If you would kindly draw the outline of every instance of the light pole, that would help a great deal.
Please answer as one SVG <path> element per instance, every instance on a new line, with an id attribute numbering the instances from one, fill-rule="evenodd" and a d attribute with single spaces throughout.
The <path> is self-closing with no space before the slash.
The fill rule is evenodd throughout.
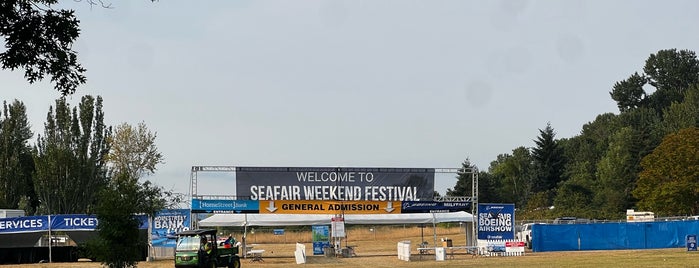
<path id="1" fill-rule="evenodd" d="M 50 209 L 49 202 L 44 202 L 46 203 L 39 201 L 39 202 L 45 205 L 47 209 L 48 219 L 48 251 L 49 263 L 53 262 L 52 261 L 52 246 L 53 242 L 51 230 L 51 214 Z"/>
<path id="2" fill-rule="evenodd" d="M 51 232 L 51 215 L 49 211 L 48 220 L 48 227 L 49 245 L 48 249 L 49 253 L 49 263 L 52 263 L 52 248 L 53 240 Z"/>

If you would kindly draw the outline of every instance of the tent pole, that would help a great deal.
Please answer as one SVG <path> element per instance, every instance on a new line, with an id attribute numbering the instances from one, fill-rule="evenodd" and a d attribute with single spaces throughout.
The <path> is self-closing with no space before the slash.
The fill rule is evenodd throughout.
<path id="1" fill-rule="evenodd" d="M 437 239 L 435 218 L 435 214 L 433 211 L 432 215 L 433 231 L 433 244 L 436 248 L 437 246 Z"/>
<path id="2" fill-rule="evenodd" d="M 247 213 L 245 213 L 244 230 L 243 236 L 242 239 L 242 252 L 243 258 L 247 258 L 247 240 L 246 242 L 247 230 L 248 222 L 247 217 Z"/>

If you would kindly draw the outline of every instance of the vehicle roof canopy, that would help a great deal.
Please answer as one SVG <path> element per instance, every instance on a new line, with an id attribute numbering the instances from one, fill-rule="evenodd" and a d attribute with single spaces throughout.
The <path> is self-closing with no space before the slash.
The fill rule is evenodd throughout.
<path id="1" fill-rule="evenodd" d="M 200 235 L 198 236 L 205 235 L 215 235 L 217 231 L 216 229 L 197 229 L 195 230 L 188 230 L 177 233 L 178 236 L 193 236 Z"/>

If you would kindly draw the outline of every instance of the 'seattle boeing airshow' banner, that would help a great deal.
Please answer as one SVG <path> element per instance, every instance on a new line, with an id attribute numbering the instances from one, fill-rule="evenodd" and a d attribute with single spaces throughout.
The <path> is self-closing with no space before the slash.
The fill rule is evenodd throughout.
<path id="1" fill-rule="evenodd" d="M 409 201 L 432 200 L 434 192 L 434 169 L 424 168 L 339 168 L 317 167 L 236 167 L 236 185 L 238 197 L 248 197 L 252 200 L 358 200 L 381 201 Z"/>
<path id="2" fill-rule="evenodd" d="M 514 204 L 494 204 L 482 203 L 478 205 L 478 239 L 489 240 L 493 240 L 514 239 L 515 225 L 515 215 Z"/>

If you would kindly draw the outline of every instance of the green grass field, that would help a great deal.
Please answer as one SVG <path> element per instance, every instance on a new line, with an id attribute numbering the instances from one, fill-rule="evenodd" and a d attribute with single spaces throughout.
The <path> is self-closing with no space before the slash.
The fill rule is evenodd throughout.
<path id="1" fill-rule="evenodd" d="M 348 229 L 349 245 L 356 245 L 357 257 L 345 258 L 313 256 L 311 243 L 305 242 L 307 253 L 307 264 L 297 265 L 293 256 L 295 245 L 294 240 L 302 241 L 311 234 L 289 233 L 289 237 L 284 238 L 288 242 L 279 242 L 282 238 L 269 234 L 259 233 L 249 242 L 256 243 L 255 249 L 265 249 L 264 262 L 256 262 L 252 263 L 245 259 L 242 260 L 242 267 L 255 267 L 278 268 L 294 266 L 303 267 L 335 267 L 339 268 L 360 267 L 383 267 L 387 268 L 408 267 L 532 267 L 540 268 L 545 267 L 699 267 L 699 252 L 687 252 L 685 248 L 641 250 L 587 251 L 547 252 L 540 253 L 526 252 L 526 256 L 501 257 L 485 257 L 469 255 L 462 251 L 450 256 L 444 261 L 436 261 L 434 255 L 423 255 L 421 260 L 415 246 L 421 241 L 422 237 L 419 227 L 398 228 L 380 227 L 374 232 L 369 232 L 366 228 Z M 101 267 L 99 263 L 80 262 L 76 263 L 29 264 L 17 265 L 4 265 L 0 267 L 48 267 L 52 268 L 85 267 Z M 464 229 L 456 228 L 437 228 L 437 238 L 448 237 L 453 240 L 454 245 L 463 245 L 465 241 Z M 397 260 L 397 242 L 406 240 L 412 241 L 411 262 Z M 148 268 L 174 267 L 173 260 L 159 260 L 151 262 L 141 262 L 137 267 Z M 434 240 L 432 229 L 425 229 L 425 240 L 432 244 Z"/>

